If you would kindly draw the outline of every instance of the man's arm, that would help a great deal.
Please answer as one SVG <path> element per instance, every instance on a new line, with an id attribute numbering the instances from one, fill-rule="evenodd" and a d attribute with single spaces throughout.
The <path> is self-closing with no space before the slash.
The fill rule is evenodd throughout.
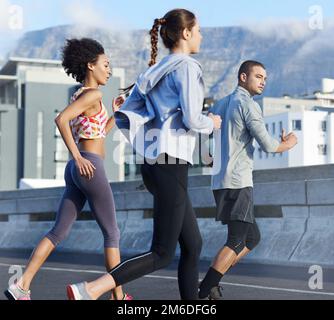
<path id="1" fill-rule="evenodd" d="M 256 102 L 252 101 L 244 101 L 241 106 L 245 122 L 247 127 L 250 132 L 251 136 L 253 136 L 260 146 L 262 150 L 268 153 L 276 153 L 280 145 L 279 141 L 278 141 L 270 136 L 266 128 L 264 120 L 260 106 Z"/>

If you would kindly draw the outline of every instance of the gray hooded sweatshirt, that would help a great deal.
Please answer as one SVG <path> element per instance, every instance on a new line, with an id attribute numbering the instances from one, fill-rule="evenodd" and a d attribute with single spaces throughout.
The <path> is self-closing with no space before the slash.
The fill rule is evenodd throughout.
<path id="1" fill-rule="evenodd" d="M 170 54 L 161 60 L 161 62 L 151 67 L 139 77 L 131 94 L 119 111 L 115 113 L 116 124 L 131 144 L 135 152 L 148 159 L 157 159 L 160 154 L 166 153 L 172 157 L 184 160 L 193 164 L 193 155 L 195 148 L 197 133 L 211 134 L 214 128 L 212 119 L 202 114 L 204 95 L 204 87 L 201 64 L 186 54 Z"/>

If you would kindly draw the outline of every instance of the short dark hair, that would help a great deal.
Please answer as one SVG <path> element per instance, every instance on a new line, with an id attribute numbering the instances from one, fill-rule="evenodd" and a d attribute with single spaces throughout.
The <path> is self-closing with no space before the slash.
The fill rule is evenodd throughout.
<path id="1" fill-rule="evenodd" d="M 92 39 L 88 38 L 84 38 L 82 39 L 71 39 L 67 40 L 65 45 L 62 51 L 62 64 L 67 74 L 72 76 L 78 83 L 83 83 L 86 77 L 88 65 L 89 62 L 93 64 L 97 62 L 99 55 L 105 54 L 105 51 L 102 45 L 98 42 Z"/>
<path id="2" fill-rule="evenodd" d="M 245 73 L 248 76 L 250 73 L 253 67 L 257 66 L 261 67 L 266 70 L 265 66 L 261 63 L 257 61 L 249 60 L 244 62 L 243 62 L 241 66 L 240 67 L 238 74 L 238 81 L 240 81 L 240 78 L 241 74 Z"/>

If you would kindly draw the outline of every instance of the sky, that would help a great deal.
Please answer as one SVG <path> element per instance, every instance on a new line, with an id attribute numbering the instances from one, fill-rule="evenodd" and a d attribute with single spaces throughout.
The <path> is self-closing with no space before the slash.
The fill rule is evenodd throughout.
<path id="1" fill-rule="evenodd" d="M 18 39 L 27 31 L 38 30 L 54 26 L 68 24 L 85 24 L 103 27 L 122 29 L 149 29 L 152 25 L 154 19 L 162 17 L 168 10 L 181 7 L 193 11 L 197 16 L 202 27 L 235 26 L 235 25 L 256 24 L 261 28 L 261 24 L 270 21 L 306 21 L 313 14 L 309 11 L 314 6 L 321 8 L 324 18 L 334 18 L 334 0 L 328 0 L 244 0 L 186 0 L 182 1 L 168 0 L 90 0 L 0 0 L 0 57 L 13 47 Z"/>

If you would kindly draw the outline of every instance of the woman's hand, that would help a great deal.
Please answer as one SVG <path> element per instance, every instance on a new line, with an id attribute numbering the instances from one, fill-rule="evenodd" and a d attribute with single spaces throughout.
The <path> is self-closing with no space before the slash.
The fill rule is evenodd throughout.
<path id="1" fill-rule="evenodd" d="M 125 100 L 123 96 L 120 96 L 115 99 L 113 99 L 112 106 L 113 111 L 114 113 L 120 110 L 121 106 L 124 104 Z"/>
<path id="2" fill-rule="evenodd" d="M 94 170 L 96 170 L 95 166 L 88 160 L 82 157 L 80 157 L 75 160 L 75 164 L 78 169 L 79 169 L 80 175 L 85 177 L 89 180 L 91 180 L 93 178 L 94 174 Z"/>
<path id="3" fill-rule="evenodd" d="M 209 113 L 208 116 L 208 117 L 212 119 L 214 124 L 214 129 L 219 130 L 217 129 L 221 129 L 222 120 L 220 116 L 212 114 L 213 113 Z"/>

